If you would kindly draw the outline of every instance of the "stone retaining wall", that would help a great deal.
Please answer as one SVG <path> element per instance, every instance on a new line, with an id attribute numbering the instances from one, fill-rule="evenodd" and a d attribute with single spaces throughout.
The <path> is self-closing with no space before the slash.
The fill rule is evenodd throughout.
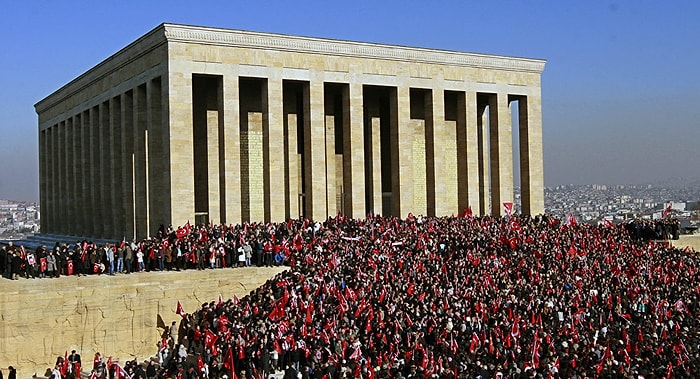
<path id="1" fill-rule="evenodd" d="M 164 326 L 181 319 L 175 312 L 178 299 L 186 312 L 193 312 L 205 302 L 216 301 L 220 293 L 226 299 L 232 298 L 233 294 L 242 297 L 284 269 L 280 268 L 244 268 L 194 271 L 143 273 L 111 276 L 63 277 L 55 279 L 22 279 L 15 281 L 0 278 L 0 367 L 14 366 L 18 371 L 18 378 L 29 378 L 35 373 L 40 375 L 55 363 L 56 357 L 74 349 L 80 352 L 86 367 L 96 351 L 125 361 L 136 358 L 142 360 L 155 354 Z"/>

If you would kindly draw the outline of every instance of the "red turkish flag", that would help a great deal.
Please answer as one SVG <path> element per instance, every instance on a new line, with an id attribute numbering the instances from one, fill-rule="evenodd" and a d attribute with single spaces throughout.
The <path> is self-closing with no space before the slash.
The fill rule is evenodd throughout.
<path id="1" fill-rule="evenodd" d="M 356 348 L 349 358 L 354 360 L 358 360 L 362 357 L 362 353 L 359 345 Z"/>
<path id="2" fill-rule="evenodd" d="M 513 207 L 513 203 L 511 202 L 504 202 L 503 205 L 506 216 L 510 217 L 512 213 Z"/>
<path id="3" fill-rule="evenodd" d="M 185 318 L 187 315 L 184 310 L 179 300 L 178 300 L 177 304 L 176 313 L 179 315 L 183 318 Z"/>
<path id="4" fill-rule="evenodd" d="M 236 375 L 234 363 L 234 358 L 233 354 L 232 347 L 229 347 L 229 348 L 223 363 L 225 368 L 229 369 L 231 372 L 231 379 L 238 379 L 237 375 Z"/>
<path id="5" fill-rule="evenodd" d="M 311 324 L 313 320 L 312 316 L 313 308 L 313 304 L 309 304 L 309 305 L 306 310 L 306 314 L 305 321 L 306 324 Z"/>
<path id="6" fill-rule="evenodd" d="M 667 217 L 669 212 L 672 210 L 673 204 L 674 203 L 670 202 L 669 203 L 662 213 L 662 217 L 665 218 Z"/>
<path id="7" fill-rule="evenodd" d="M 200 353 L 197 357 L 197 362 L 198 372 L 202 373 L 202 368 L 206 367 L 205 366 L 202 357 Z"/>
<path id="8" fill-rule="evenodd" d="M 469 349 L 471 354 L 472 354 L 479 348 L 480 342 L 478 335 L 474 332 L 472 335 L 472 336 Z"/>
<path id="9" fill-rule="evenodd" d="M 215 343 L 218 338 L 214 333 L 207 329 L 205 332 L 204 345 L 210 348 L 215 344 Z"/>

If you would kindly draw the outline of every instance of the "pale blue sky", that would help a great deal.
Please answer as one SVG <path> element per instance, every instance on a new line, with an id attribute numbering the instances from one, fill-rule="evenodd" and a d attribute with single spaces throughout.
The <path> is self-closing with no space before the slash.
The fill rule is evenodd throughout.
<path id="1" fill-rule="evenodd" d="M 0 151 L 0 199 L 38 200 L 37 118 L 32 105 L 161 23 L 166 22 L 372 42 L 547 59 L 547 64 L 542 77 L 545 185 L 572 183 L 637 183 L 657 181 L 672 177 L 700 178 L 700 97 L 700 2 L 694 1 L 383 1 L 125 1 L 24 1 L 0 0 L 0 136 L 5 146 Z"/>

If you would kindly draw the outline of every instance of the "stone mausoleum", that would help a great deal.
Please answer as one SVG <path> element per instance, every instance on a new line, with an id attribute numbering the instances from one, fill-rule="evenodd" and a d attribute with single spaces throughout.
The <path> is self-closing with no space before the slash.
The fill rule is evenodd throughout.
<path id="1" fill-rule="evenodd" d="M 536 214 L 544 212 L 541 107 L 541 75 L 546 61 L 541 60 L 172 24 L 162 24 L 34 105 L 39 119 L 41 232 L 107 238 L 141 238 L 153 234 L 162 225 L 181 225 L 190 222 L 239 223 L 245 221 L 278 221 L 299 217 L 321 220 L 339 213 L 360 218 L 369 213 L 404 217 L 409 213 L 436 216 L 457 214 L 470 206 L 474 214 L 501 214 L 503 202 L 513 202 L 514 166 L 520 171 L 522 213 Z"/>

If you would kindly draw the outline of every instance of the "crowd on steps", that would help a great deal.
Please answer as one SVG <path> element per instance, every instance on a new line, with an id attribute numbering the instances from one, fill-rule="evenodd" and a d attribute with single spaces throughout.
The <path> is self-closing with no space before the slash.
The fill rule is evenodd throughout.
<path id="1" fill-rule="evenodd" d="M 635 231 L 658 227 L 653 221 L 592 225 L 545 216 L 477 217 L 467 213 L 456 217 L 430 218 L 410 215 L 405 219 L 369 216 L 363 219 L 330 218 L 324 222 L 293 220 L 282 223 L 245 224 L 233 227 L 186 227 L 170 230 L 142 244 L 163 251 L 178 245 L 183 255 L 193 254 L 202 245 L 215 252 L 214 267 L 236 265 L 236 260 L 227 261 L 228 252 L 250 247 L 253 262 L 242 261 L 238 264 L 275 264 L 266 257 L 285 256 L 280 262 L 291 267 L 244 297 L 211 301 L 187 312 L 178 306 L 181 321 L 166 332 L 155 357 L 145 366 L 134 361 L 93 370 L 111 377 L 200 379 L 270 378 L 410 378 L 693 378 L 700 372 L 699 261 L 694 250 L 674 248 Z M 201 268 L 187 256 L 181 263 L 171 260 L 169 266 L 151 263 L 147 270 Z"/>

